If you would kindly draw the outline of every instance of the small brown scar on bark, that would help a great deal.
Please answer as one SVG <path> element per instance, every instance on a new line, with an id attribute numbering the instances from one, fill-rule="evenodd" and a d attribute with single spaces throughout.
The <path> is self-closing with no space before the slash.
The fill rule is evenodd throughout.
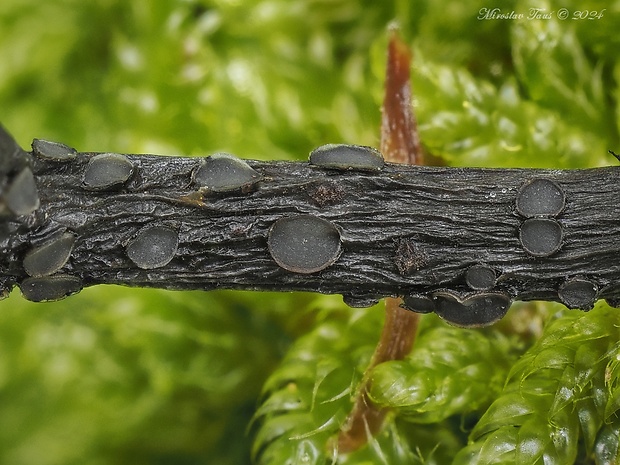
<path id="1" fill-rule="evenodd" d="M 398 270 L 401 275 L 406 275 L 423 268 L 428 264 L 428 260 L 426 256 L 412 238 L 398 238 L 395 242 L 395 253 L 394 262 Z"/>
<path id="2" fill-rule="evenodd" d="M 385 298 L 386 316 L 384 326 L 370 365 L 367 369 L 358 389 L 353 407 L 337 438 L 336 444 L 330 444 L 337 448 L 338 453 L 352 452 L 367 444 L 369 440 L 381 430 L 387 411 L 373 404 L 368 395 L 372 370 L 377 365 L 386 361 L 403 359 L 410 351 L 415 341 L 419 320 L 419 314 L 401 308 L 402 298 Z M 410 78 L 411 55 L 407 46 L 399 37 L 396 28 L 391 28 L 389 41 L 381 131 L 381 151 L 386 161 L 396 163 L 423 164 L 423 155 L 413 111 Z M 424 265 L 425 259 L 412 240 L 404 239 L 396 243 L 395 263 L 400 273 L 407 273 Z"/>
<path id="3" fill-rule="evenodd" d="M 336 184 L 332 183 L 322 183 L 318 185 L 307 188 L 307 193 L 313 202 L 321 208 L 327 206 L 334 205 L 342 201 L 345 194 L 344 189 Z"/>

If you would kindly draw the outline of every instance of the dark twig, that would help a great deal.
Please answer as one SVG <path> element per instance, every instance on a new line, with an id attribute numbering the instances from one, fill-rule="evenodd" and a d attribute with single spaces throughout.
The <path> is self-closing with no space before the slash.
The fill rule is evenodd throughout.
<path id="1" fill-rule="evenodd" d="M 381 168 L 368 168 L 366 158 L 349 170 L 297 162 L 261 162 L 224 159 L 211 169 L 227 173 L 222 187 L 196 176 L 208 160 L 194 158 L 76 153 L 36 141 L 34 153 L 18 151 L 3 132 L 0 136 L 0 190 L 0 288 L 6 293 L 17 283 L 29 300 L 50 300 L 78 291 L 83 287 L 102 283 L 173 289 L 240 289 L 318 292 L 344 294 L 350 304 L 364 306 L 384 296 L 404 296 L 414 310 L 436 311 L 449 321 L 465 326 L 487 324 L 501 318 L 512 300 L 558 300 L 573 308 L 589 309 L 601 297 L 615 304 L 620 295 L 620 265 L 617 259 L 620 241 L 619 167 L 573 170 L 445 168 L 386 164 Z M 418 251 L 420 258 L 407 272 L 398 250 Z M 302 227 L 286 227 L 285 218 L 296 218 Z M 336 157 L 343 147 L 333 147 Z M 26 257 L 34 271 L 25 267 Z M 403 249 L 403 240 L 412 245 Z"/>

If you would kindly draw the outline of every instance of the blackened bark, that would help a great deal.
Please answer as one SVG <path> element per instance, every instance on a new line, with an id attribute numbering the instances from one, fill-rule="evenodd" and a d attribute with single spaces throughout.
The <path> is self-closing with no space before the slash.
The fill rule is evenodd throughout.
<path id="1" fill-rule="evenodd" d="M 4 196 L 23 165 L 31 165 L 41 205 L 29 215 L 11 215 L 4 201 L 0 245 L 0 286 L 6 291 L 28 278 L 23 260 L 61 235 L 72 234 L 75 238 L 65 265 L 42 275 L 66 275 L 79 279 L 80 287 L 104 283 L 170 289 L 235 289 L 297 291 L 344 294 L 352 304 L 362 304 L 384 296 L 415 296 L 424 299 L 448 291 L 460 302 L 481 291 L 467 286 L 466 273 L 473 265 L 483 265 L 495 271 L 497 278 L 485 291 L 515 300 L 570 301 L 572 280 L 589 283 L 593 290 L 579 293 L 575 307 L 590 308 L 590 299 L 607 298 L 613 301 L 620 297 L 620 193 L 617 187 L 620 176 L 620 167 L 611 167 L 582 170 L 496 169 L 428 167 L 387 164 L 379 171 L 326 169 L 303 162 L 272 162 L 246 161 L 261 177 L 256 183 L 236 190 L 217 192 L 197 187 L 192 175 L 205 159 L 146 155 L 126 155 L 133 168 L 128 179 L 106 188 L 90 188 L 83 180 L 94 153 L 80 153 L 61 161 L 24 152 L 17 158 L 11 146 L 0 178 Z M 337 259 L 316 272 L 298 273 L 280 267 L 267 248 L 270 229 L 278 219 L 307 214 L 330 222 L 341 235 Z M 553 180 L 565 202 L 560 212 L 529 220 L 559 226 L 559 231 L 543 224 L 528 237 L 520 237 L 528 216 L 540 216 L 516 210 L 517 195 L 524 186 L 536 179 Z M 128 255 L 128 246 L 150 225 L 175 232 L 178 245 L 167 263 L 153 267 L 139 266 Z M 560 241 L 556 251 L 549 242 Z M 544 188 L 539 202 L 546 203 Z"/>

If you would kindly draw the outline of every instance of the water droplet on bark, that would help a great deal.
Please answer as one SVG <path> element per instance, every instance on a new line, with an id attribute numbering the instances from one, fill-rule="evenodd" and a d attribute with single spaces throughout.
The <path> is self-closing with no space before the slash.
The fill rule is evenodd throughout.
<path id="1" fill-rule="evenodd" d="M 269 251 L 272 257 L 280 267 L 291 272 L 308 274 L 320 271 L 333 264 L 339 257 L 341 250 L 340 234 L 335 225 L 324 219 L 311 215 L 298 215 L 279 219 L 272 226 L 269 232 L 268 243 Z"/>

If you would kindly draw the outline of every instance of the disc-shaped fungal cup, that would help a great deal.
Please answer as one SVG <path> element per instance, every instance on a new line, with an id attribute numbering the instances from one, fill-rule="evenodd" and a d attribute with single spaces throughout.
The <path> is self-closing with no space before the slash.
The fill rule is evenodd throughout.
<path id="1" fill-rule="evenodd" d="M 465 275 L 466 281 L 470 288 L 476 290 L 488 290 L 494 287 L 496 280 L 496 273 L 494 269 L 486 265 L 479 264 L 471 266 L 467 271 Z"/>
<path id="2" fill-rule="evenodd" d="M 54 274 L 56 275 L 41 277 L 31 277 L 27 278 L 19 284 L 20 289 L 23 295 L 26 299 L 34 302 L 53 301 L 62 299 L 72 294 L 79 292 L 82 288 L 82 281 L 78 277 L 65 274 Z"/>
<path id="3" fill-rule="evenodd" d="M 416 295 L 408 295 L 403 298 L 403 302 L 400 306 L 406 309 L 418 313 L 432 313 L 435 309 L 435 304 L 433 300 L 427 296 L 415 294 Z"/>
<path id="4" fill-rule="evenodd" d="M 40 277 L 50 275 L 58 271 L 65 265 L 71 254 L 75 240 L 75 236 L 72 233 L 66 232 L 49 240 L 43 244 L 29 250 L 24 259 L 23 264 L 25 270 L 28 275 L 34 277 Z"/>
<path id="5" fill-rule="evenodd" d="M 563 191 L 557 183 L 551 180 L 544 178 L 538 178 L 525 182 L 517 194 L 516 205 L 517 211 L 526 218 L 539 217 L 553 217 L 557 215 L 564 209 L 565 203 L 565 195 Z"/>
<path id="6" fill-rule="evenodd" d="M 295 216 L 281 218 L 272 225 L 268 237 L 268 248 L 273 259 L 283 269 L 296 273 L 308 274 L 320 271 L 333 264 L 341 254 L 341 240 L 339 231 L 335 225 L 329 221 L 312 215 L 297 215 Z"/>
<path id="7" fill-rule="evenodd" d="M 38 139 L 33 139 L 32 145 L 33 153 L 39 157 L 46 160 L 60 162 L 64 162 L 72 160 L 76 158 L 77 154 L 76 150 L 64 144 L 60 143 Z"/>
<path id="8" fill-rule="evenodd" d="M 172 259 L 176 253 L 178 246 L 178 233 L 173 229 L 169 227 L 156 225 L 152 226 L 149 225 L 140 230 L 136 236 L 127 244 L 126 252 L 131 261 L 137 266 L 142 269 L 153 269 L 162 267 L 168 264 Z"/>
<path id="9" fill-rule="evenodd" d="M 562 303 L 571 309 L 589 310 L 593 308 L 598 296 L 598 288 L 595 283 L 586 279 L 578 278 L 574 278 L 566 281 L 559 288 L 558 295 Z"/>
<path id="10" fill-rule="evenodd" d="M 9 185 L 4 194 L 4 202 L 10 211 L 16 215 L 27 215 L 39 208 L 40 202 L 36 185 L 33 173 L 29 167 L 25 167 L 16 175 Z"/>
<path id="11" fill-rule="evenodd" d="M 96 190 L 104 190 L 118 188 L 127 182 L 134 172 L 134 166 L 127 156 L 121 154 L 111 153 L 104 153 L 92 157 L 89 162 L 83 174 L 83 184 L 87 189 Z"/>
<path id="12" fill-rule="evenodd" d="M 516 200 L 516 209 L 518 213 L 527 218 L 521 225 L 519 232 L 519 238 L 522 246 L 526 252 L 535 257 L 544 257 L 552 255 L 560 249 L 563 238 L 563 229 L 561 224 L 552 218 L 561 213 L 565 205 L 565 193 L 556 182 L 545 178 L 536 178 L 525 182 L 518 192 Z"/>
<path id="13" fill-rule="evenodd" d="M 558 251 L 562 243 L 563 235 L 562 226 L 556 220 L 540 218 L 532 218 L 524 221 L 521 226 L 519 235 L 520 241 L 525 251 L 534 256 L 539 257 L 544 257 L 549 256 Z"/>
<path id="14" fill-rule="evenodd" d="M 209 156 L 193 171 L 193 182 L 199 187 L 211 192 L 228 192 L 240 190 L 244 191 L 249 189 L 261 179 L 261 175 L 255 170 L 245 161 L 233 155 L 225 153 L 220 153 Z"/>
<path id="15" fill-rule="evenodd" d="M 340 144 L 327 144 L 317 148 L 310 153 L 309 164 L 330 169 L 345 170 L 374 171 L 380 170 L 384 165 L 384 160 L 382 154 L 374 148 L 363 146 Z"/>
<path id="16" fill-rule="evenodd" d="M 447 291 L 445 292 L 439 292 L 434 295 L 436 306 L 435 312 L 444 320 L 456 326 L 463 327 L 483 327 L 494 323 L 500 320 L 506 313 L 511 304 L 511 300 L 508 295 L 502 293 L 490 292 L 477 294 L 464 298 Z"/>

